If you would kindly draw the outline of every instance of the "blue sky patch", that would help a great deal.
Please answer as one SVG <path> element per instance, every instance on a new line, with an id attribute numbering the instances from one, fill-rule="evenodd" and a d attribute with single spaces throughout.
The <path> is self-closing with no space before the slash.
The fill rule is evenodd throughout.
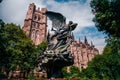
<path id="1" fill-rule="evenodd" d="M 57 2 L 68 2 L 72 0 L 70 0 L 54 0 Z"/>
<path id="2" fill-rule="evenodd" d="M 30 3 L 34 3 L 36 6 L 36 8 L 40 7 L 41 8 L 47 8 L 48 11 L 52 11 L 61 13 L 65 16 L 67 21 L 71 21 L 71 20 L 76 23 L 78 23 L 78 25 L 74 32 L 75 38 L 76 39 L 78 40 L 80 38 L 83 42 L 85 35 L 90 43 L 90 41 L 93 41 L 94 44 L 99 47 L 100 45 L 103 48 L 105 45 L 105 41 L 104 43 L 105 39 L 105 34 L 104 34 L 101 32 L 99 32 L 92 21 L 92 20 L 94 16 L 91 12 L 90 4 L 90 0 L 33 0 L 35 1 L 31 0 L 3 0 L 1 4 L 0 5 L 0 19 L 1 19 L 6 23 L 14 23 L 18 25 L 21 25 L 21 27 L 23 26 L 25 17 Z M 48 23 L 48 28 L 51 28 L 49 27 L 51 23 Z"/>
<path id="3" fill-rule="evenodd" d="M 86 3 L 87 0 L 55 0 L 55 1 L 60 3 L 72 1 L 76 1 L 82 3 L 82 4 Z"/>
<path id="4" fill-rule="evenodd" d="M 78 32 L 74 33 L 75 35 L 75 37 L 78 41 L 79 39 L 80 38 L 83 42 L 86 35 L 87 39 L 88 37 L 89 43 L 91 39 L 91 41 L 97 39 L 101 39 L 105 37 L 106 36 L 103 32 L 99 32 L 96 27 L 93 27 L 89 26 L 91 27 L 87 27 L 81 28 L 82 29 Z"/>

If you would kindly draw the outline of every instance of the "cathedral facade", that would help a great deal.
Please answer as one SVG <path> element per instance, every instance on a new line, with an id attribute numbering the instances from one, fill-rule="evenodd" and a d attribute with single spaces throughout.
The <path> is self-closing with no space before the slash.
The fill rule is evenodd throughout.
<path id="1" fill-rule="evenodd" d="M 25 20 L 24 21 L 24 25 L 22 29 L 29 38 L 31 38 L 31 39 L 36 46 L 42 42 L 45 41 L 47 41 L 47 16 L 46 18 L 45 13 L 47 10 L 48 9 L 44 8 L 39 9 L 41 8 L 36 9 L 36 7 L 34 3 L 33 3 L 29 5 Z M 93 59 L 95 55 L 99 54 L 99 51 L 95 48 L 93 44 L 91 42 L 91 46 L 88 42 L 86 36 L 84 42 L 82 42 L 79 40 L 80 41 L 74 40 L 72 43 L 70 48 L 72 55 L 73 53 L 74 59 L 74 66 L 78 67 L 81 71 L 82 68 L 86 68 L 87 67 L 87 63 L 92 60 L 92 57 Z"/>
<path id="2" fill-rule="evenodd" d="M 74 66 L 78 67 L 81 71 L 82 69 L 87 67 L 88 62 L 92 60 L 95 56 L 99 54 L 98 48 L 97 50 L 92 43 L 91 41 L 91 44 L 89 44 L 86 37 L 85 38 L 84 42 L 79 41 L 81 40 L 77 41 L 76 40 L 72 42 L 74 43 L 71 44 L 71 52 L 74 56 Z"/>

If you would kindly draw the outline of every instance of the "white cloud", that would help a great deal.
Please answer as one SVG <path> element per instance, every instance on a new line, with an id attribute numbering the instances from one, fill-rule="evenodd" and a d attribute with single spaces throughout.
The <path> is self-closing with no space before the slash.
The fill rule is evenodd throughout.
<path id="1" fill-rule="evenodd" d="M 30 3 L 33 3 L 33 0 L 3 0 L 1 4 L 0 5 L 0 11 L 1 9 L 0 14 L 0 18 L 2 18 L 4 22 L 5 21 L 6 23 L 10 23 L 13 22 L 19 25 L 20 24 L 22 26 L 24 22 L 24 18 L 25 18 L 28 7 Z M 36 0 L 34 3 L 37 5 L 35 6 L 45 7 L 45 5 L 41 5 L 43 4 L 38 0 Z"/>
<path id="2" fill-rule="evenodd" d="M 66 3 L 59 3 L 52 0 L 53 1 L 49 0 L 46 2 L 45 2 L 47 5 L 49 10 L 50 10 L 62 13 L 67 19 L 67 23 L 70 19 L 71 20 L 79 24 L 78 25 L 78 26 L 75 31 L 77 32 L 78 31 L 83 27 L 90 26 L 94 26 L 94 23 L 92 21 L 93 15 L 92 15 L 89 3 L 88 4 L 89 0 L 84 4 L 80 4 L 79 1 L 70 1 Z"/>
<path id="3" fill-rule="evenodd" d="M 97 46 L 95 47 L 99 50 L 99 54 L 102 54 L 104 50 L 104 46 Z"/>
<path id="4" fill-rule="evenodd" d="M 87 0 L 88 2 L 87 2 L 84 4 L 80 4 L 79 1 L 71 1 L 63 3 L 59 3 L 54 1 L 55 0 L 45 0 L 47 1 L 41 0 L 34 0 L 36 1 L 30 0 L 3 0 L 3 1 L 0 5 L 1 12 L 0 13 L 1 14 L 0 18 L 2 17 L 4 21 L 8 23 L 13 22 L 17 24 L 23 25 L 24 20 L 29 4 L 34 2 L 37 7 L 47 7 L 48 9 L 49 10 L 50 10 L 62 13 L 67 19 L 67 21 L 71 20 L 77 23 L 78 23 L 78 27 L 77 27 L 76 31 L 80 31 L 78 30 L 82 27 L 90 26 L 92 26 L 95 24 L 91 21 L 93 17 L 93 16 L 90 11 L 91 10 L 88 3 L 89 1 L 89 0 Z"/>
<path id="5" fill-rule="evenodd" d="M 80 2 L 81 0 L 79 2 L 79 0 L 72 0 L 68 2 L 60 3 L 56 2 L 53 0 L 33 0 L 35 1 L 31 0 L 3 0 L 2 4 L 1 2 L 0 5 L 0 18 L 2 18 L 6 23 L 10 23 L 13 22 L 19 25 L 19 23 L 22 27 L 24 23 L 24 19 L 26 15 L 26 14 L 29 4 L 34 2 L 36 6 L 36 7 L 40 7 L 41 8 L 45 7 L 49 10 L 52 10 L 53 11 L 62 13 L 66 18 L 67 20 L 67 24 L 70 20 L 76 23 L 78 23 L 78 25 L 74 32 L 75 33 L 76 33 L 80 32 L 82 28 L 90 26 L 94 26 L 94 23 L 92 22 L 93 14 L 91 13 L 91 9 L 89 4 L 90 0 L 86 0 L 86 3 L 83 4 L 82 2 L 80 4 Z M 104 48 L 105 43 L 103 38 L 93 38 L 93 37 L 88 40 L 92 41 L 91 40 L 93 41 L 95 45 L 100 46 L 102 45 Z M 48 23 L 49 26 L 51 23 Z M 48 27 L 50 30 L 50 26 Z M 74 35 L 77 36 L 77 35 L 78 34 Z"/>

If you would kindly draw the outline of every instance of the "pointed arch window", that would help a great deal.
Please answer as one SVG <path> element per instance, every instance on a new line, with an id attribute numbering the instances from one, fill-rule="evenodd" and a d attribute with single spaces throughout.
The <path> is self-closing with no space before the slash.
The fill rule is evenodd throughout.
<path id="1" fill-rule="evenodd" d="M 34 42 L 35 36 L 35 30 L 32 30 L 31 38 Z"/>
<path id="2" fill-rule="evenodd" d="M 40 16 L 38 16 L 38 21 L 40 21 Z"/>
<path id="3" fill-rule="evenodd" d="M 36 32 L 36 42 L 34 42 L 38 45 L 40 41 L 40 34 L 38 30 Z"/>
<path id="4" fill-rule="evenodd" d="M 29 7 L 29 11 L 30 10 L 33 8 Z"/>
<path id="5" fill-rule="evenodd" d="M 34 15 L 34 20 L 38 19 L 37 18 L 37 15 Z"/>
<path id="6" fill-rule="evenodd" d="M 32 27 L 35 27 L 35 23 L 33 21 L 32 23 Z"/>
<path id="7" fill-rule="evenodd" d="M 40 24 L 38 22 L 37 28 L 39 28 Z"/>

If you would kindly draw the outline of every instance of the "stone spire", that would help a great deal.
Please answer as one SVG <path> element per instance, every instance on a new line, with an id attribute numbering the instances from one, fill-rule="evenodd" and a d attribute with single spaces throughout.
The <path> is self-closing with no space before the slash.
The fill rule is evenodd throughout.
<path id="1" fill-rule="evenodd" d="M 84 43 L 88 45 L 88 42 L 86 36 L 85 37 Z"/>
<path id="2" fill-rule="evenodd" d="M 92 40 L 91 42 L 91 47 L 94 47 Z"/>
<path id="3" fill-rule="evenodd" d="M 71 35 L 73 40 L 74 42 L 74 36 L 73 31 Z"/>
<path id="4" fill-rule="evenodd" d="M 81 41 L 79 36 L 79 38 L 79 44 Z"/>

